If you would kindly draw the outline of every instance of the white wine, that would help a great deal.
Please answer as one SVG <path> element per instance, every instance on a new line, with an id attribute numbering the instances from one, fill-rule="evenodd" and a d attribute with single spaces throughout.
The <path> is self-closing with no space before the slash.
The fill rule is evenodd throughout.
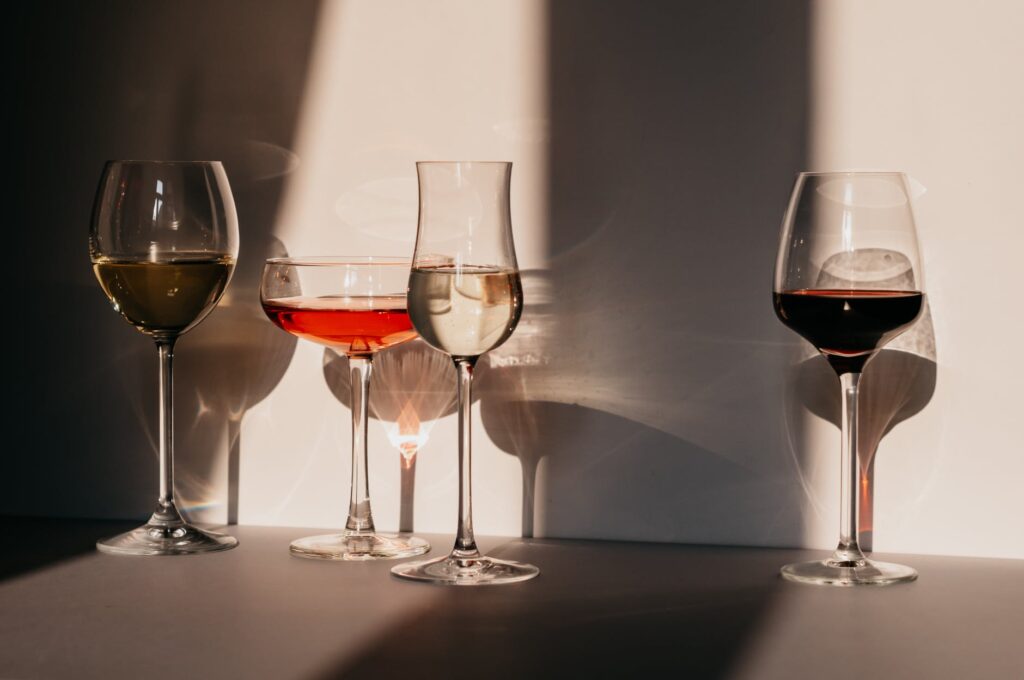
<path id="1" fill-rule="evenodd" d="M 180 335 L 203 319 L 215 306 L 226 287 L 234 266 L 233 258 L 207 256 L 203 258 L 185 258 L 162 262 L 154 262 L 143 260 L 118 260 L 103 258 L 94 262 L 94 271 L 102 287 L 116 310 L 130 323 L 142 332 L 159 337 Z"/>
<path id="2" fill-rule="evenodd" d="M 455 357 L 476 357 L 502 344 L 512 333 L 522 312 L 522 291 L 518 270 L 494 267 L 444 265 L 433 267 L 417 267 L 412 269 L 409 286 L 408 301 L 409 314 L 417 331 L 427 343 Z"/>

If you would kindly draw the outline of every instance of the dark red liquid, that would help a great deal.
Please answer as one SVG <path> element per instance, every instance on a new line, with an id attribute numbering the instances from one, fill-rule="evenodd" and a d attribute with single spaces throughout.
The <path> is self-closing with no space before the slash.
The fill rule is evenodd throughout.
<path id="1" fill-rule="evenodd" d="M 803 289 L 774 293 L 774 304 L 777 315 L 782 322 L 805 338 L 823 353 L 838 373 L 859 372 L 874 353 L 914 323 L 922 311 L 924 295 L 918 291 Z"/>
<path id="2" fill-rule="evenodd" d="M 370 304 L 386 306 L 387 301 L 377 299 L 370 303 L 368 297 L 354 306 L 349 298 L 348 304 L 357 308 L 345 308 L 347 302 L 342 298 L 287 298 L 277 300 L 263 301 L 264 311 L 273 322 L 284 330 L 299 337 L 332 347 L 350 355 L 362 355 L 369 354 L 414 338 L 416 334 L 402 298 L 403 307 L 398 308 L 369 308 Z"/>

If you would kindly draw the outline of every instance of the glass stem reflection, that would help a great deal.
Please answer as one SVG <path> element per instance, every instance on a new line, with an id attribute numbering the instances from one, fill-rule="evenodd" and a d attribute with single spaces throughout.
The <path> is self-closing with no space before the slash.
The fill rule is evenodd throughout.
<path id="1" fill-rule="evenodd" d="M 173 465 L 174 442 L 173 419 L 173 350 L 175 339 L 157 339 L 159 358 L 159 489 L 158 507 L 148 523 L 164 527 L 180 525 L 184 523 L 175 505 L 174 498 Z"/>
<path id="2" fill-rule="evenodd" d="M 367 440 L 368 420 L 368 405 L 369 385 L 372 367 L 372 356 L 349 356 L 351 388 L 352 442 L 352 464 L 350 506 L 346 526 L 347 533 L 374 533 L 374 527 L 371 510 L 367 471 L 368 471 L 368 444 Z"/>
<path id="3" fill-rule="evenodd" d="M 462 562 L 479 558 L 480 554 L 474 539 L 472 516 L 472 470 L 471 447 L 471 413 L 472 401 L 471 396 L 472 374 L 477 357 L 454 359 L 458 377 L 459 427 L 459 514 L 456 540 L 452 555 L 463 567 Z"/>
<path id="4" fill-rule="evenodd" d="M 859 488 L 858 431 L 858 416 L 857 411 L 860 373 L 848 372 L 840 374 L 842 394 L 842 446 L 841 499 L 841 520 L 839 544 L 832 557 L 832 561 L 839 566 L 856 566 L 865 559 L 858 542 Z"/>

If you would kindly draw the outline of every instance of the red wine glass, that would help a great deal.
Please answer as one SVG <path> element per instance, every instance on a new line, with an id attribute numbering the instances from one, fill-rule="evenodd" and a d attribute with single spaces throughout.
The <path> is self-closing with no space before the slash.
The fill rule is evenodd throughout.
<path id="1" fill-rule="evenodd" d="M 368 462 L 367 434 L 369 386 L 373 357 L 378 352 L 416 337 L 406 304 L 406 286 L 410 270 L 410 259 L 373 257 L 303 257 L 267 259 L 261 284 L 261 300 L 266 314 L 279 327 L 296 336 L 334 349 L 347 355 L 351 374 L 352 456 L 351 492 L 348 517 L 344 532 L 298 539 L 289 546 L 292 553 L 304 557 L 334 560 L 363 560 L 400 558 L 425 554 L 430 545 L 418 537 L 377 533 L 373 523 L 367 474 Z"/>
<path id="2" fill-rule="evenodd" d="M 914 580 L 918 572 L 907 566 L 867 560 L 858 543 L 859 465 L 857 451 L 857 398 L 861 373 L 881 348 L 916 322 L 924 307 L 922 270 L 907 178 L 899 172 L 838 172 L 834 173 L 802 173 L 797 177 L 782 227 L 774 281 L 774 307 L 779 320 L 814 345 L 838 375 L 842 390 L 841 503 L 840 539 L 836 550 L 825 560 L 786 565 L 781 572 L 786 579 L 809 583 L 846 586 L 859 585 L 883 585 Z"/>

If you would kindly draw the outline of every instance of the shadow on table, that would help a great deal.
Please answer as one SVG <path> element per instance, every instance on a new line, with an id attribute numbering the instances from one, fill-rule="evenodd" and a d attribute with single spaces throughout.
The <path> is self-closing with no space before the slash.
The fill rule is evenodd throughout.
<path id="1" fill-rule="evenodd" d="M 106 520 L 75 520 L 46 518 L 0 517 L 0 533 L 5 547 L 0 552 L 0 581 L 38 570 L 51 564 L 95 551 L 95 544 L 97 539 L 127 531 L 139 525 L 142 521 Z"/>
<path id="2" fill-rule="evenodd" d="M 514 586 L 438 589 L 438 599 L 428 611 L 388 632 L 356 659 L 344 661 L 320 674 L 320 678 L 398 677 L 415 669 L 444 669 L 444 677 L 532 678 L 537 677 L 666 677 L 713 678 L 727 676 L 776 593 L 780 581 L 764 577 L 777 569 L 778 553 L 750 551 L 750 560 L 737 561 L 734 549 L 659 545 L 540 540 L 515 540 L 491 552 L 494 556 L 531 562 L 542 567 L 538 579 Z M 409 589 L 426 587 L 419 584 L 408 584 Z"/>

